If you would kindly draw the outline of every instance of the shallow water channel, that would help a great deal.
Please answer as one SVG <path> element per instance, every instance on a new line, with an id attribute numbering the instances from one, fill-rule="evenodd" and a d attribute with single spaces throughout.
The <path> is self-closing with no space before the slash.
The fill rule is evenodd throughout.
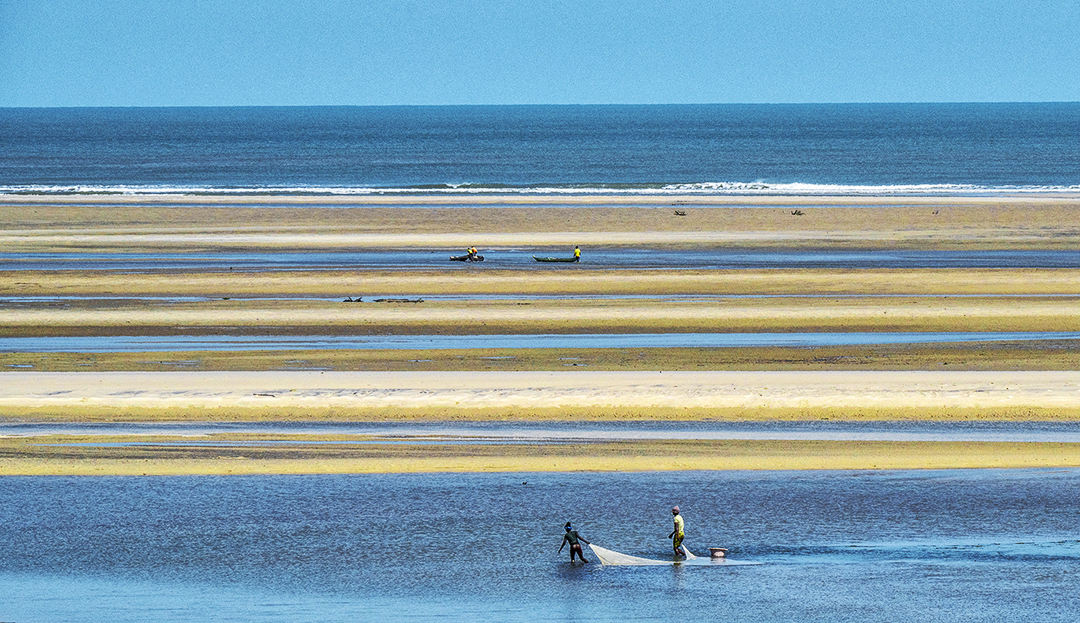
<path id="1" fill-rule="evenodd" d="M 237 270 L 258 272 L 285 270 L 335 269 L 477 269 L 500 268 L 547 270 L 586 268 L 643 269 L 772 269 L 780 268 L 831 269 L 998 268 L 1080 268 L 1080 251 L 1070 250 L 858 250 L 806 249 L 794 250 L 713 248 L 689 250 L 685 249 L 604 247 L 584 248 L 580 264 L 537 263 L 532 256 L 569 256 L 573 249 L 539 248 L 507 248 L 483 250 L 485 261 L 478 263 L 452 262 L 449 258 L 461 251 L 428 249 L 391 249 L 376 251 L 355 251 L 179 253 L 0 253 L 0 270 L 105 270 L 127 272 L 174 270 L 224 271 Z"/>
<path id="2" fill-rule="evenodd" d="M 0 436 L 36 437 L 50 435 L 108 436 L 170 436 L 191 438 L 177 443 L 201 444 L 214 435 L 248 434 L 272 437 L 259 441 L 245 441 L 244 444 L 281 443 L 272 439 L 274 435 L 289 436 L 291 444 L 297 435 L 323 436 L 350 435 L 370 437 L 372 443 L 565 443 L 610 440 L 790 440 L 1048 442 L 1080 443 L 1080 423 L 1031 421 L 1013 422 L 827 422 L 823 421 L 743 422 L 690 421 L 670 422 L 651 421 L 606 423 L 565 421 L 561 422 L 432 422 L 418 423 L 310 422 L 212 422 L 38 423 L 16 422 L 0 423 Z M 312 440 L 306 443 L 338 443 Z M 214 441 L 226 445 L 231 441 Z"/>
<path id="3" fill-rule="evenodd" d="M 716 619 L 758 622 L 882 623 L 911 620 L 930 623 L 968 621 L 1071 623 L 1080 609 L 1079 469 L 1047 470 L 433 474 L 206 477 L 0 477 L 0 621 L 118 623 L 153 621 L 342 622 L 386 620 L 457 622 L 494 621 L 599 621 Z M 763 563 L 754 566 L 678 565 L 635 567 L 573 563 L 558 547 L 567 520 L 590 542 L 630 555 L 670 561 L 671 505 L 679 503 L 686 522 L 686 546 L 695 552 L 725 546 L 733 560 Z"/>
<path id="4" fill-rule="evenodd" d="M 699 333 L 569 334 L 459 335 L 377 335 L 363 336 L 341 335 L 304 336 L 281 335 L 257 336 L 213 335 L 207 336 L 174 335 L 165 336 L 76 336 L 0 338 L 0 352 L 82 353 L 195 351 L 249 351 L 383 349 L 399 350 L 500 349 L 559 349 L 775 347 L 842 346 L 1059 340 L 1080 340 L 1080 332 L 863 332 L 779 333 Z"/>

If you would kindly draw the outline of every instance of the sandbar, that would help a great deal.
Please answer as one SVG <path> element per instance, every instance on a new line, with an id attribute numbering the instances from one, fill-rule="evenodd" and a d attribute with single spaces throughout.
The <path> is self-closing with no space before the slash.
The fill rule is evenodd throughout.
<path id="1" fill-rule="evenodd" d="M 729 470 L 853 470 L 1023 468 L 1080 468 L 1080 443 L 809 441 L 746 440 L 698 442 L 693 441 L 603 442 L 565 444 L 469 445 L 339 443 L 331 447 L 283 443 L 254 448 L 243 444 L 170 447 L 165 439 L 160 446 L 144 440 L 123 439 L 119 442 L 146 444 L 132 447 L 108 447 L 79 445 L 79 439 L 61 438 L 32 439 L 0 438 L 0 475 L 45 476 L 149 476 L 414 473 L 449 472 L 575 472 Z"/>
<path id="2" fill-rule="evenodd" d="M 0 408 L 9 422 L 294 421 L 539 421 L 558 422 L 655 420 L 802 420 L 895 421 L 903 420 L 1080 421 L 1080 372 L 719 372 L 439 372 L 435 373 L 227 372 L 1 373 Z M 726 470 L 1026 468 L 1080 466 L 1080 443 L 820 441 L 776 440 L 593 440 L 567 444 L 365 443 L 347 437 L 330 446 L 311 442 L 328 440 L 316 434 L 278 436 L 266 447 L 198 446 L 147 445 L 146 438 L 116 435 L 28 437 L 17 435 L 0 436 L 0 475 L 86 475 L 311 474 L 349 473 Z M 266 435 L 229 435 L 228 441 L 265 440 Z"/>
<path id="3" fill-rule="evenodd" d="M 932 371 L 678 371 L 595 372 L 591 371 L 505 372 L 319 372 L 305 371 L 201 373 L 181 372 L 0 372 L 0 411 L 20 418 L 124 421 L 179 420 L 486 420 L 686 420 L 705 419 L 750 420 L 787 419 L 899 420 L 907 419 L 1076 420 L 1080 415 L 1080 371 L 994 371 L 972 372 Z"/>
<path id="4" fill-rule="evenodd" d="M 683 246 L 687 245 L 942 248 L 1076 248 L 1080 225 L 1080 194 L 1050 196 L 924 197 L 747 197 L 725 196 L 382 196 L 353 197 L 27 196 L 0 196 L 0 246 L 10 251 L 65 252 L 70 250 L 128 252 L 174 249 L 206 251 L 248 249 L 284 250 L 428 247 L 460 249 L 466 246 L 565 245 Z"/>
<path id="5" fill-rule="evenodd" d="M 830 348 L 659 349 L 443 352 L 117 353 L 0 353 L 0 422 L 271 421 L 625 421 L 629 420 L 1078 421 L 1080 415 L 1080 360 L 1071 342 L 1056 343 Z M 1080 269 L 618 270 L 586 263 L 553 273 L 492 268 L 486 264 L 437 270 L 353 269 L 243 272 L 189 269 L 131 270 L 0 270 L 0 337 L 151 335 L 492 334 L 621 332 L 856 331 L 1080 331 Z M 271 197 L 117 196 L 0 196 L 0 246 L 12 254 L 296 252 L 422 249 L 445 254 L 471 245 L 503 249 L 530 247 L 734 248 L 900 250 L 1080 250 L 1080 195 L 1062 194 L 970 197 L 461 196 Z M 1078 444 L 688 441 L 519 446 L 359 446 L 345 450 L 321 449 L 149 451 L 37 445 L 19 437 L 0 438 L 0 474 L 184 474 L 741 469 L 864 469 L 1079 466 Z M 433 299 L 410 305 L 351 300 L 374 294 Z"/>

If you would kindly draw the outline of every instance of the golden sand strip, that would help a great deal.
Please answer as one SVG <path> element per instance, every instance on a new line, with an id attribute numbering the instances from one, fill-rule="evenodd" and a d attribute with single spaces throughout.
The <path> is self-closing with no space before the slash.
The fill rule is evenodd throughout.
<path id="1" fill-rule="evenodd" d="M 21 304 L 0 313 L 0 336 L 111 335 L 178 333 L 193 335 L 221 333 L 221 327 L 231 327 L 235 333 L 274 330 L 277 334 L 362 335 L 371 333 L 460 335 L 573 333 L 714 333 L 908 331 L 1047 331 L 1080 332 L 1079 296 L 1033 297 L 885 297 L 865 298 L 838 296 L 825 299 L 800 298 L 669 300 L 637 299 L 461 300 L 402 303 L 363 303 L 317 300 L 246 300 L 174 302 L 95 301 L 91 305 L 46 299 L 34 305 Z"/>
<path id="2" fill-rule="evenodd" d="M 831 470 L 1080 467 L 1080 443 L 820 441 L 778 441 L 774 440 L 607 442 L 560 445 L 387 445 L 255 448 L 219 447 L 178 451 L 160 447 L 111 448 L 107 451 L 84 447 L 46 447 L 47 440 L 24 441 L 0 438 L 0 475 L 132 476 L 145 475 L 343 474 L 388 473 L 473 472 L 756 470 Z"/>
<path id="3" fill-rule="evenodd" d="M 704 372 L 478 372 L 114 372 L 88 373 L 0 372 L 0 411 L 11 417 L 58 420 L 359 420 L 552 419 L 556 420 L 695 419 L 757 420 L 764 419 L 835 419 L 860 420 L 919 419 L 1080 419 L 1080 372 L 946 372 L 942 371 Z"/>
<path id="4" fill-rule="evenodd" d="M 743 246 L 897 246 L 911 248 L 1075 248 L 1080 228 L 1080 196 L 1042 197 L 925 198 L 891 197 L 627 197 L 611 195 L 548 198 L 459 196 L 453 197 L 406 196 L 339 199 L 327 197 L 0 197 L 0 246 L 10 251 L 124 251 L 246 249 L 326 249 L 418 247 L 462 248 L 466 246 L 563 245 L 656 245 L 719 244 Z"/>
<path id="5" fill-rule="evenodd" d="M 164 372 L 179 371 L 212 372 L 287 371 L 424 372 L 456 372 L 467 370 L 478 372 L 617 371 L 857 371 L 947 370 L 952 371 L 1021 371 L 1080 370 L 1080 353 L 1071 340 L 1053 341 L 1035 341 L 811 347 L 696 348 L 553 348 L 499 349 L 487 348 L 432 350 L 373 349 L 79 353 L 0 353 L 0 369 L 15 372 Z"/>
<path id="6" fill-rule="evenodd" d="M 695 269 L 649 270 L 606 269 L 597 272 L 587 262 L 561 270 L 492 270 L 488 264 L 466 265 L 447 261 L 446 270 L 388 270 L 384 269 L 269 272 L 210 272 L 180 271 L 132 273 L 102 270 L 0 271 L 0 293 L 4 296 L 38 297 L 45 296 L 184 296 L 218 298 L 251 295 L 272 296 L 347 297 L 385 295 L 563 295 L 816 295 L 858 296 L 863 295 L 1080 295 L 1080 269 L 840 269 L 708 270 Z"/>
<path id="7" fill-rule="evenodd" d="M 1026 228 L 1001 228 L 943 229 L 928 227 L 922 229 L 886 231 L 871 229 L 834 231 L 797 229 L 773 231 L 677 231 L 581 232 L 577 231 L 484 233 L 453 232 L 442 234 L 408 233 L 282 233 L 278 232 L 234 233 L 143 233 L 129 234 L 89 232 L 60 232 L 40 233 L 12 232 L 0 234 L 0 245 L 14 252 L 46 252 L 127 253 L 261 251 L 276 252 L 314 250 L 389 250 L 415 248 L 443 252 L 459 252 L 470 244 L 486 250 L 520 247 L 563 247 L 567 255 L 574 246 L 586 248 L 583 258 L 588 263 L 588 246 L 661 248 L 677 246 L 746 247 L 883 247 L 921 249 L 939 248 L 1020 249 L 1075 248 L 1075 237 L 1080 235 L 1080 229 L 1059 226 L 1054 232 L 1036 231 Z"/>

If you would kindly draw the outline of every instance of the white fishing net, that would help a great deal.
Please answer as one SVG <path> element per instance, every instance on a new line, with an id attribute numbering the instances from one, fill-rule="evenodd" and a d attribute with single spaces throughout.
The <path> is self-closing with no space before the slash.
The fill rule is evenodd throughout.
<path id="1" fill-rule="evenodd" d="M 597 557 L 601 564 L 608 565 L 669 565 L 674 564 L 678 561 L 663 561 L 644 558 L 634 556 L 617 552 L 603 548 L 594 544 L 590 544 L 590 547 Z M 682 548 L 686 556 L 687 560 L 697 559 L 685 546 Z"/>

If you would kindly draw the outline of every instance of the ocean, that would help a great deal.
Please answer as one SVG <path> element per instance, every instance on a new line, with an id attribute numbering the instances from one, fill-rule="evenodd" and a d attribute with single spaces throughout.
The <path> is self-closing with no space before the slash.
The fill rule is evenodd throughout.
<path id="1" fill-rule="evenodd" d="M 1080 609 L 1080 540 L 1076 528 L 1080 469 L 1014 470 L 470 474 L 118 478 L 0 477 L 0 620 L 22 623 L 183 621 L 318 622 L 399 620 L 432 622 L 521 621 L 733 620 L 747 622 L 919 622 L 1072 623 Z M 558 549 L 566 520 L 596 545 L 639 557 L 670 562 L 671 505 L 679 503 L 686 522 L 686 546 L 701 556 L 710 547 L 728 547 L 731 560 L 760 565 L 601 566 L 595 562 L 574 564 Z"/>
<path id="2" fill-rule="evenodd" d="M 526 106 L 0 109 L 0 193 L 251 194 L 363 195 L 381 193 L 622 194 L 924 194 L 1049 193 L 1080 190 L 1080 103 L 1006 103 L 994 104 L 675 105 L 637 106 Z"/>

